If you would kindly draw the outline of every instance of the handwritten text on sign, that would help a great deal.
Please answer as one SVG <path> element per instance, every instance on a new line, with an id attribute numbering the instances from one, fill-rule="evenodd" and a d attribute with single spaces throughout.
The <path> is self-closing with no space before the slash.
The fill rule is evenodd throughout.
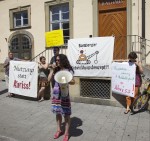
<path id="1" fill-rule="evenodd" d="M 63 30 L 52 30 L 54 31 L 47 32 L 45 33 L 46 41 L 46 47 L 60 46 L 64 44 Z"/>
<path id="2" fill-rule="evenodd" d="M 14 61 L 10 61 L 9 80 L 9 92 L 21 95 L 32 97 L 37 97 L 37 78 L 38 74 L 37 67 L 37 63 L 33 62 Z"/>
<path id="3" fill-rule="evenodd" d="M 123 62 L 124 63 L 113 62 L 112 65 L 112 91 L 117 94 L 125 95 L 127 96 L 134 97 L 135 81 L 135 65 L 133 63 Z"/>

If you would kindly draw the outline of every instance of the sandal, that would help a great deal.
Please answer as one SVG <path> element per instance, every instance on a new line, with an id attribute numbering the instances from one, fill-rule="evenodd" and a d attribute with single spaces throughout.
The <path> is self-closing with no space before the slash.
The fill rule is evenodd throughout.
<path id="1" fill-rule="evenodd" d="M 41 98 L 41 99 L 37 101 L 40 102 L 44 101 L 44 98 Z"/>
<path id="2" fill-rule="evenodd" d="M 127 110 L 123 113 L 126 114 L 127 114 L 132 110 L 128 109 L 130 110 Z"/>
<path id="3" fill-rule="evenodd" d="M 62 131 L 57 131 L 54 136 L 54 140 L 55 139 L 59 138 L 62 134 Z"/>
<path id="4" fill-rule="evenodd" d="M 65 134 L 63 140 L 64 141 L 68 141 L 69 139 L 69 135 L 67 134 Z"/>
<path id="5" fill-rule="evenodd" d="M 8 96 L 7 94 L 7 97 L 14 97 L 16 95 L 12 93 L 11 92 Z"/>

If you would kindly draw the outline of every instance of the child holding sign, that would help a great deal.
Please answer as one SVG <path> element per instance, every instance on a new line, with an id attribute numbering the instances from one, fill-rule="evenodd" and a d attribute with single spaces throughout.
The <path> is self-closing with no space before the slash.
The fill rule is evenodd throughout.
<path id="1" fill-rule="evenodd" d="M 134 91 L 134 96 L 133 98 L 128 95 L 126 98 L 126 106 L 127 104 L 126 111 L 125 110 L 124 114 L 128 114 L 130 111 L 131 102 L 138 96 L 139 90 L 140 87 L 142 83 L 141 74 L 142 72 L 143 74 L 143 70 L 141 62 L 137 60 L 137 54 L 134 52 L 130 52 L 128 56 L 128 59 L 126 60 L 113 60 L 117 62 L 122 62 L 126 61 L 132 64 L 133 65 L 134 63 L 136 67 L 135 70 L 135 87 L 133 91 Z"/>
<path id="2" fill-rule="evenodd" d="M 132 98 L 128 96 L 126 98 L 126 105 L 127 103 L 126 111 L 123 113 L 128 114 L 130 111 L 131 102 L 138 96 L 139 89 L 141 86 L 142 82 L 141 75 L 143 72 L 143 70 L 141 62 L 137 60 L 137 54 L 134 52 L 130 52 L 128 56 L 129 62 L 134 62 L 136 66 L 136 70 L 135 75 L 136 73 L 135 80 L 135 93 L 134 98 Z"/>

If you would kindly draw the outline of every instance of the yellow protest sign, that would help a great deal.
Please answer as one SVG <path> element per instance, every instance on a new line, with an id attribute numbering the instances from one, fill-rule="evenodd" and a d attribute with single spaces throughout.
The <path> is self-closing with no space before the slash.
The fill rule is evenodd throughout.
<path id="1" fill-rule="evenodd" d="M 64 44 L 63 30 L 59 29 L 61 30 L 55 30 L 48 32 L 45 33 L 46 43 L 46 47 L 60 46 Z"/>

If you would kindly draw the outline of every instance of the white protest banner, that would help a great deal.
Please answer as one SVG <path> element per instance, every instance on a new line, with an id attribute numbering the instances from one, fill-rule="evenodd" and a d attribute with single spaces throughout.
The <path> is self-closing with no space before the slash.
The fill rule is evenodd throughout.
<path id="1" fill-rule="evenodd" d="M 75 72 L 74 76 L 78 76 L 97 77 L 111 77 L 111 63 L 113 58 L 114 44 L 114 37 L 110 36 L 112 37 L 100 37 L 86 38 L 74 39 L 70 39 L 68 42 L 68 50 L 67 55 L 70 62 Z"/>
<path id="2" fill-rule="evenodd" d="M 14 61 L 10 61 L 9 79 L 9 92 L 12 93 L 25 96 L 32 97 L 37 97 L 37 85 L 38 71 L 38 67 L 37 63 L 33 62 Z"/>
<path id="3" fill-rule="evenodd" d="M 117 94 L 124 95 L 132 97 L 134 97 L 135 83 L 135 72 L 136 67 L 134 63 L 124 62 L 121 63 L 117 62 L 113 62 L 112 65 L 112 91 Z"/>

